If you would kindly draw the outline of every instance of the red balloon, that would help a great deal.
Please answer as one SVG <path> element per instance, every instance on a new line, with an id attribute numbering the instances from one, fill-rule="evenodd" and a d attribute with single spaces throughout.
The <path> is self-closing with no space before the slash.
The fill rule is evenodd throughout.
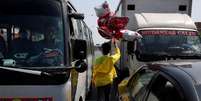
<path id="1" fill-rule="evenodd" d="M 127 18 L 129 17 L 121 17 L 111 16 L 111 13 L 109 13 L 105 15 L 100 17 L 98 20 L 98 27 L 99 25 L 98 31 L 101 36 L 107 39 L 112 39 L 113 37 L 118 39 L 121 38 L 122 38 L 122 32 L 121 34 L 120 30 L 125 29 L 125 28 L 127 24 L 129 19 Z"/>

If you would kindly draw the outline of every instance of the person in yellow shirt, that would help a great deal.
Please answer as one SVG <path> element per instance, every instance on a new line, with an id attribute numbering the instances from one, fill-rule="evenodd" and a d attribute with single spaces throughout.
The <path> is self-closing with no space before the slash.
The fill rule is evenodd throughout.
<path id="1" fill-rule="evenodd" d="M 114 64 L 119 60 L 120 56 L 120 51 L 117 45 L 116 40 L 115 38 L 113 41 L 112 39 L 112 43 L 115 44 L 115 51 L 114 55 L 110 55 L 111 49 L 111 44 L 109 42 L 105 43 L 103 43 L 101 47 L 102 49 L 102 53 L 103 55 L 97 58 L 95 64 L 94 63 L 93 74 L 93 84 L 94 82 L 96 89 L 97 87 L 97 100 L 100 101 L 109 101 L 110 97 L 109 97 L 111 89 L 113 83 L 113 79 L 117 77 L 116 68 L 115 70 Z"/>

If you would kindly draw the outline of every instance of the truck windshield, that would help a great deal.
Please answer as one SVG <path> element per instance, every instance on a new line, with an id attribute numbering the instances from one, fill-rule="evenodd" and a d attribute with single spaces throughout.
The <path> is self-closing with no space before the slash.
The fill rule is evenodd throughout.
<path id="1" fill-rule="evenodd" d="M 62 66 L 64 62 L 64 54 L 63 56 L 64 48 L 64 43 L 63 39 L 64 33 L 63 29 L 62 16 L 61 3 L 55 0 L 1 0 L 0 7 L 0 61 L 1 59 L 0 66 L 34 67 L 43 67 Z"/>
<path id="2" fill-rule="evenodd" d="M 201 55 L 201 48 L 200 37 L 196 31 L 185 31 L 167 30 L 145 30 L 147 31 L 142 31 L 138 32 L 144 37 L 142 39 L 138 41 L 138 47 L 137 51 L 142 55 L 153 56 L 164 56 L 181 57 L 188 57 L 196 56 L 200 57 Z"/>

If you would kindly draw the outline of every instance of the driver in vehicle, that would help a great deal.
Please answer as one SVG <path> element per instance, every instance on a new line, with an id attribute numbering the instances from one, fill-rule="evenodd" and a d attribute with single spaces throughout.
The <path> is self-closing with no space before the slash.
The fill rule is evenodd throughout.
<path id="1" fill-rule="evenodd" d="M 45 35 L 45 41 L 44 39 L 46 47 L 49 48 L 54 49 L 58 47 L 58 45 L 57 47 L 55 42 L 56 38 L 56 33 L 57 33 L 55 28 L 51 26 L 52 27 L 48 27 L 46 32 Z"/>
<path id="2" fill-rule="evenodd" d="M 30 41 L 30 36 L 27 30 L 25 29 L 20 29 L 19 33 L 15 33 L 14 39 L 11 41 L 12 45 L 11 47 L 12 55 L 14 55 L 15 58 L 20 59 L 20 58 L 24 59 L 28 57 L 28 54 L 29 56 L 32 52 L 33 51 L 32 48 L 33 45 L 31 39 Z"/>
<path id="3" fill-rule="evenodd" d="M 6 43 L 4 38 L 3 35 L 4 34 L 3 30 L 0 30 L 0 58 L 3 58 L 4 57 L 6 53 L 6 48 L 7 50 L 6 46 Z"/>

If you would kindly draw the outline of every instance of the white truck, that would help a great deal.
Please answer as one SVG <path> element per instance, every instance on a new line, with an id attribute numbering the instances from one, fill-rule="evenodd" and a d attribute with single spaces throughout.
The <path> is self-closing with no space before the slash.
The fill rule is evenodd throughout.
<path id="1" fill-rule="evenodd" d="M 184 13 L 190 15 L 191 15 L 192 1 L 193 0 L 120 0 L 120 2 L 116 10 L 117 13 L 121 15 L 130 17 L 130 18 L 132 17 L 134 13 Z"/>
<path id="2" fill-rule="evenodd" d="M 143 38 L 139 40 L 130 42 L 124 41 L 121 42 L 121 51 L 122 53 L 120 63 L 120 68 L 129 67 L 130 71 L 133 72 L 139 67 L 146 62 L 151 62 L 161 60 L 177 59 L 178 58 L 182 59 L 200 57 L 200 38 L 197 32 L 197 29 L 194 23 L 190 17 L 191 13 L 192 0 L 121 0 L 115 14 L 122 16 L 129 16 L 129 22 L 126 28 L 133 31 L 136 31 L 141 34 Z"/>

